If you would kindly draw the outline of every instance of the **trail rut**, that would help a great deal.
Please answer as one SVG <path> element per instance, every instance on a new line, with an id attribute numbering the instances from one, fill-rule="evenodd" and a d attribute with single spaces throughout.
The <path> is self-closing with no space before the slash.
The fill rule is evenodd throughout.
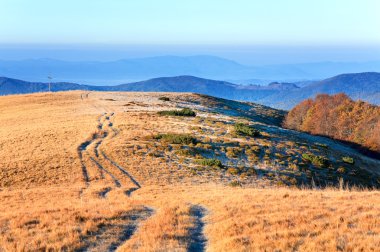
<path id="1" fill-rule="evenodd" d="M 80 160 L 83 176 L 87 188 L 91 186 L 92 182 L 91 176 L 89 172 L 90 169 L 96 167 L 101 179 L 99 181 L 105 181 L 110 178 L 115 186 L 105 186 L 98 194 L 100 198 L 107 198 L 108 193 L 115 187 L 119 188 L 123 186 L 121 176 L 126 178 L 135 186 L 124 191 L 129 198 L 133 192 L 141 188 L 140 183 L 125 168 L 120 165 L 105 153 L 102 148 L 106 139 L 110 140 L 118 135 L 118 130 L 114 128 L 112 120 L 115 114 L 113 113 L 102 113 L 98 118 L 97 132 L 91 135 L 91 137 L 80 144 L 77 149 Z M 114 251 L 134 234 L 140 222 L 152 215 L 153 210 L 145 206 L 142 210 L 133 210 L 125 213 L 120 216 L 109 219 L 105 219 L 104 223 L 100 225 L 97 231 L 82 237 L 83 247 L 76 251 Z"/>
<path id="2" fill-rule="evenodd" d="M 145 220 L 153 214 L 153 212 L 150 208 L 144 207 L 143 209 L 133 210 L 124 213 L 117 217 L 109 218 L 105 219 L 103 223 L 98 225 L 98 230 L 94 232 L 82 237 L 82 242 L 84 245 L 79 249 L 75 251 L 79 252 L 85 252 L 89 251 L 93 252 L 116 251 L 117 248 L 128 240 L 135 232 L 140 222 Z"/>
<path id="3" fill-rule="evenodd" d="M 205 224 L 203 220 L 205 215 L 207 211 L 203 206 L 197 205 L 195 205 L 191 207 L 191 214 L 195 220 L 193 228 L 188 231 L 190 231 L 190 235 L 191 241 L 189 245 L 188 250 L 190 252 L 200 252 L 205 251 L 207 242 L 207 240 L 204 234 L 204 228 Z"/>
<path id="4" fill-rule="evenodd" d="M 123 187 L 120 175 L 124 175 L 135 186 L 124 191 L 127 196 L 131 196 L 131 193 L 141 188 L 141 186 L 137 180 L 123 167 L 111 158 L 102 150 L 102 146 L 105 139 L 109 138 L 109 141 L 119 133 L 113 126 L 112 118 L 113 120 L 115 113 L 102 113 L 97 120 L 98 121 L 97 132 L 93 134 L 91 138 L 85 141 L 78 146 L 78 153 L 81 163 L 83 176 L 87 187 L 91 184 L 91 178 L 89 174 L 89 167 L 86 162 L 92 162 L 98 170 L 101 180 L 103 180 L 107 177 L 111 178 L 116 187 Z M 120 174 L 116 172 L 116 170 L 120 171 Z"/>

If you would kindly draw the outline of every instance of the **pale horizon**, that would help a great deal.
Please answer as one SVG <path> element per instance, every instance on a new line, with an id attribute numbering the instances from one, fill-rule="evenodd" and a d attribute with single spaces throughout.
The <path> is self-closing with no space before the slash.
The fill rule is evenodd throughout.
<path id="1" fill-rule="evenodd" d="M 31 58 L 48 58 L 79 61 L 86 60 L 109 61 L 127 58 L 152 57 L 167 55 L 185 56 L 202 55 L 211 55 L 225 58 L 249 65 L 286 64 L 330 61 L 343 62 L 363 62 L 380 60 L 380 40 L 378 11 L 380 7 L 380 2 L 375 0 L 355 1 L 307 1 L 295 0 L 283 2 L 273 1 L 253 1 L 243 0 L 232 2 L 222 1 L 193 1 L 179 4 L 174 0 L 154 1 L 148 0 L 136 2 L 126 1 L 77 1 L 53 2 L 45 0 L 28 1 L 24 0 L 0 0 L 0 60 L 19 60 Z"/>

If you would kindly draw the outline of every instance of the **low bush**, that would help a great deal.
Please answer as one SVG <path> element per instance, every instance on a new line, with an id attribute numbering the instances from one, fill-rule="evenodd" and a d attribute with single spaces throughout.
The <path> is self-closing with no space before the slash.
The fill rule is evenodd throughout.
<path id="1" fill-rule="evenodd" d="M 319 156 L 311 154 L 304 153 L 303 155 L 302 153 L 302 158 L 305 160 L 310 162 L 314 165 L 321 167 L 327 167 L 329 162 L 327 161 L 329 160 L 322 156 Z"/>
<path id="2" fill-rule="evenodd" d="M 231 182 L 230 181 L 229 186 L 234 187 L 241 187 L 242 186 L 240 182 L 235 180 Z"/>
<path id="3" fill-rule="evenodd" d="M 170 98 L 166 97 L 159 97 L 158 99 L 162 101 L 170 101 Z"/>
<path id="4" fill-rule="evenodd" d="M 200 159 L 196 160 L 196 163 L 202 165 L 206 166 L 222 168 L 223 166 L 221 161 L 217 159 L 211 158 L 213 159 L 202 158 L 204 159 Z"/>
<path id="5" fill-rule="evenodd" d="M 171 144 L 185 144 L 187 145 L 192 144 L 196 144 L 196 139 L 190 135 L 186 134 L 159 134 L 155 136 L 154 135 L 154 139 L 161 140 Z"/>
<path id="6" fill-rule="evenodd" d="M 317 143 L 314 145 L 324 148 L 326 148 L 327 150 L 328 146 L 327 144 L 320 143 Z"/>
<path id="7" fill-rule="evenodd" d="M 255 137 L 260 135 L 260 132 L 252 127 L 248 125 L 241 123 L 236 123 L 234 126 L 236 134 L 242 136 L 246 136 Z"/>
<path id="8" fill-rule="evenodd" d="M 196 154 L 192 151 L 188 149 L 182 149 L 175 151 L 175 155 L 176 154 L 180 156 L 190 157 L 195 155 Z"/>
<path id="9" fill-rule="evenodd" d="M 344 156 L 343 158 L 342 156 L 342 161 L 349 164 L 354 164 L 355 162 L 353 158 L 348 156 Z"/>
<path id="10" fill-rule="evenodd" d="M 188 108 L 185 108 L 181 110 L 174 110 L 162 111 L 158 112 L 159 115 L 164 116 L 178 116 L 195 117 L 196 115 L 196 113 L 192 110 Z"/>

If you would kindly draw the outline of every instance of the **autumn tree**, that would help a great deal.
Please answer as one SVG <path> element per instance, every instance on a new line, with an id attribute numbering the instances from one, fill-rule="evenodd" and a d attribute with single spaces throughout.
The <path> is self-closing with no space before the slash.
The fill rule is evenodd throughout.
<path id="1" fill-rule="evenodd" d="M 353 101 L 346 95 L 342 93 L 330 96 L 325 94 L 317 95 L 314 100 L 310 99 L 303 101 L 292 109 L 288 114 L 284 122 L 284 126 L 288 128 L 308 132 L 312 134 L 325 135 L 336 139 L 348 141 L 362 145 L 374 151 L 380 151 L 380 107 L 361 101 Z"/>

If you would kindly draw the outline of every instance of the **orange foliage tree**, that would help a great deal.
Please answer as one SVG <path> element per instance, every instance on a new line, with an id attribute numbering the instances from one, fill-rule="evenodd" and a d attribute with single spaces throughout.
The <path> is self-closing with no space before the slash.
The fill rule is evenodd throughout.
<path id="1" fill-rule="evenodd" d="M 310 99 L 304 101 L 297 105 L 289 112 L 284 121 L 284 126 L 288 128 L 308 132 L 312 134 L 325 135 L 336 139 L 353 142 L 364 146 L 371 150 L 380 152 L 380 107 L 361 101 L 353 101 L 346 95 L 342 93 L 330 96 L 325 94 L 317 95 L 314 100 Z"/>

